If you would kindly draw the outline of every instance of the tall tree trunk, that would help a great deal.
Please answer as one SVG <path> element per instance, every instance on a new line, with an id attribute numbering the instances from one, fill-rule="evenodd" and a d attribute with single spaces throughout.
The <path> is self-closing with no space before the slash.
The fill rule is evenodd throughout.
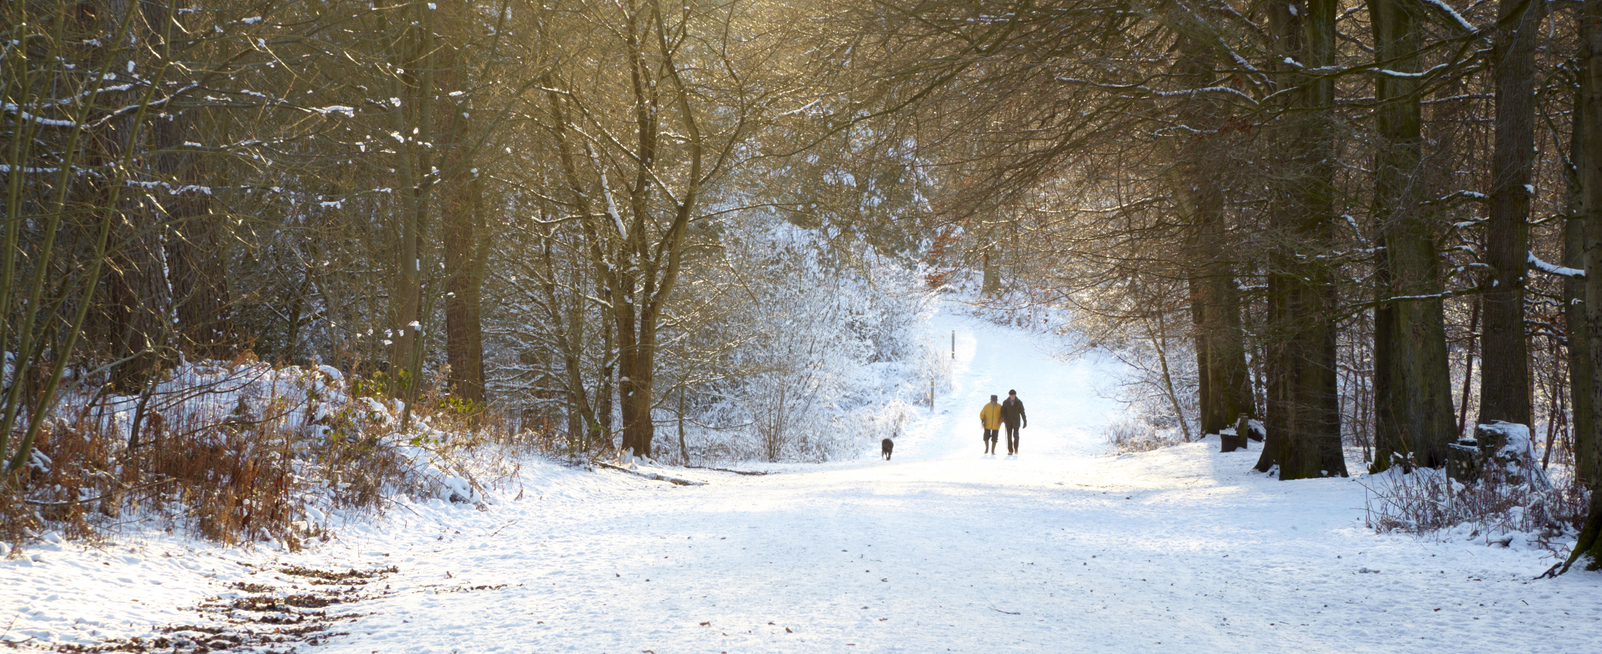
<path id="1" fill-rule="evenodd" d="M 583 357 L 585 342 L 584 296 L 576 291 L 583 288 L 583 277 L 576 265 L 571 270 L 572 282 L 570 288 L 574 289 L 574 296 L 567 308 L 564 335 L 564 363 L 569 391 L 571 437 L 587 452 L 599 435 L 596 431 L 599 423 L 591 406 L 584 382 Z"/>
<path id="2" fill-rule="evenodd" d="M 202 156 L 184 146 L 185 141 L 202 141 L 195 133 L 195 120 L 191 112 L 178 111 L 167 120 L 157 119 L 153 127 L 157 155 L 153 164 L 173 189 L 161 197 L 170 225 L 166 242 L 167 265 L 177 322 L 180 350 L 194 358 L 225 358 L 231 356 L 238 342 L 232 318 L 232 310 L 223 255 L 225 239 L 220 217 L 211 210 L 211 194 L 194 189 L 207 184 Z"/>
<path id="3" fill-rule="evenodd" d="M 117 216 L 105 283 L 107 303 L 107 326 L 113 361 L 111 379 L 114 387 L 125 393 L 139 392 L 172 360 L 170 323 L 171 297 L 165 274 L 167 264 L 162 243 L 162 231 L 165 226 L 160 207 L 144 198 L 130 202 L 121 202 L 113 209 Z M 132 129 L 128 119 L 120 119 L 121 124 L 101 143 L 109 148 L 102 153 L 104 163 L 110 163 L 122 157 L 122 149 L 141 147 L 126 141 Z M 118 194 L 94 184 L 97 206 L 103 206 Z"/>
<path id="4" fill-rule="evenodd" d="M 617 327 L 618 377 L 618 397 L 622 428 L 621 448 L 640 456 L 650 456 L 650 448 L 654 438 L 654 425 L 650 417 L 651 399 L 650 361 L 647 350 L 655 344 L 650 341 L 645 322 L 635 310 L 635 293 L 631 292 L 626 295 L 628 301 L 616 303 L 613 313 Z"/>
<path id="5" fill-rule="evenodd" d="M 125 393 L 139 392 L 172 360 L 171 293 L 166 279 L 167 263 L 162 242 L 166 225 L 161 206 L 142 193 L 129 201 L 115 200 L 123 194 L 99 181 L 112 178 L 108 175 L 95 175 L 83 186 L 89 206 L 104 207 L 113 202 L 116 219 L 105 279 L 105 335 L 110 345 L 112 386 Z M 109 170 L 112 166 L 125 165 L 124 156 L 139 157 L 152 144 L 130 115 L 115 118 L 90 142 L 91 165 Z M 165 7 L 153 8 L 151 15 L 120 2 L 112 1 L 81 6 L 93 8 L 90 14 L 108 34 L 126 19 L 130 21 L 127 33 L 135 42 L 151 39 L 149 25 L 164 21 Z M 102 94 L 105 110 L 135 104 L 139 90 Z M 111 56 L 119 44 L 109 43 L 93 49 L 89 60 L 99 66 L 102 57 Z"/>
<path id="6" fill-rule="evenodd" d="M 419 27 L 410 24 L 414 9 L 390 7 L 378 13 L 389 50 L 388 57 L 399 73 L 394 76 L 391 97 L 399 99 L 390 110 L 393 128 L 402 138 L 397 148 L 396 167 L 400 187 L 395 195 L 400 205 L 396 259 L 397 273 L 390 300 L 390 315 L 393 346 L 390 365 L 392 395 L 406 398 L 408 407 L 402 420 L 409 422 L 410 410 L 420 383 L 420 365 L 424 343 L 422 337 L 423 240 L 426 231 L 429 184 L 425 178 L 433 169 L 427 149 L 418 144 L 432 142 L 432 102 L 426 100 L 433 84 L 431 55 L 432 45 L 433 11 L 420 11 L 424 19 Z M 390 23 L 385 17 L 393 12 L 401 19 Z"/>
<path id="7" fill-rule="evenodd" d="M 1216 135 L 1221 123 L 1218 107 L 1204 94 L 1188 99 L 1180 111 L 1182 121 L 1200 131 L 1186 142 L 1180 155 L 1178 196 L 1185 202 L 1191 225 L 1190 259 L 1197 272 L 1188 280 L 1198 365 L 1200 434 L 1215 434 L 1236 423 L 1240 414 L 1255 414 L 1240 314 L 1240 301 L 1227 244 L 1228 233 L 1225 221 L 1225 199 L 1206 156 L 1216 152 Z M 1181 53 L 1175 72 L 1187 88 L 1203 88 L 1211 83 L 1212 72 L 1200 45 L 1187 36 L 1180 45 Z"/>
<path id="8" fill-rule="evenodd" d="M 1376 98 L 1382 103 L 1375 116 L 1379 145 L 1375 160 L 1374 214 L 1381 247 L 1376 259 L 1377 296 L 1374 333 L 1376 448 L 1373 471 L 1382 471 L 1409 454 L 1417 464 L 1433 468 L 1445 465 L 1448 444 L 1456 439 L 1444 321 L 1433 214 L 1421 207 L 1419 170 L 1422 157 L 1421 116 L 1417 77 L 1377 75 L 1375 79 Z M 1417 74 L 1421 68 L 1418 56 L 1418 7 L 1406 0 L 1369 0 L 1379 68 Z"/>
<path id="9" fill-rule="evenodd" d="M 452 395 L 476 403 L 483 403 L 485 387 L 481 309 L 483 284 L 487 263 L 488 247 L 482 215 L 486 209 L 481 199 L 483 188 L 482 177 L 464 174 L 463 178 L 446 180 L 441 195 L 441 213 L 444 236 L 446 347 L 450 368 L 449 383 Z"/>
<path id="10" fill-rule="evenodd" d="M 1534 159 L 1534 49 L 1546 3 L 1536 0 L 1501 0 L 1499 14 L 1506 23 L 1498 30 L 1492 56 L 1496 92 L 1494 153 L 1492 162 L 1490 205 L 1486 236 L 1486 262 L 1492 269 L 1485 283 L 1481 346 L 1481 388 L 1478 420 L 1482 423 L 1498 420 L 1529 425 L 1532 420 L 1530 374 L 1524 320 L 1524 289 L 1528 250 L 1528 224 L 1531 172 Z"/>
<path id="11" fill-rule="evenodd" d="M 1270 219 L 1272 231 L 1283 243 L 1271 257 L 1268 284 L 1268 439 L 1257 467 L 1264 472 L 1278 464 L 1280 480 L 1347 475 L 1341 443 L 1341 427 L 1337 377 L 1336 291 L 1328 264 L 1312 254 L 1330 252 L 1333 240 L 1335 151 L 1333 127 L 1334 87 L 1331 79 L 1303 77 L 1299 67 L 1281 63 L 1282 78 L 1298 87 L 1288 100 L 1303 111 L 1288 116 L 1284 142 L 1289 151 L 1288 170 Z M 1273 0 L 1269 6 L 1270 21 L 1280 52 L 1311 70 L 1334 64 L 1336 0 L 1308 0 L 1299 7 L 1289 0 Z"/>
<path id="12" fill-rule="evenodd" d="M 1602 129 L 1581 129 L 1585 142 L 1579 145 L 1585 164 L 1577 170 L 1580 193 L 1579 204 L 1584 216 L 1585 306 L 1590 343 L 1602 342 L 1602 164 L 1596 153 L 1602 152 Z M 1602 0 L 1583 0 L 1580 19 L 1579 86 L 1581 111 L 1575 118 L 1576 124 L 1602 125 Z M 1571 555 L 1564 565 L 1564 571 L 1577 562 L 1584 562 L 1586 569 L 1602 569 L 1602 492 L 1592 492 L 1588 515 Z M 1589 369 L 1593 411 L 1602 404 L 1602 367 L 1594 356 Z M 1589 479 L 1602 479 L 1602 461 L 1592 456 Z M 1598 420 L 1594 414 L 1591 418 L 1593 431 L 1588 435 L 1592 448 L 1596 448 L 1598 436 L 1594 430 Z M 1576 442 L 1582 441 L 1577 431 Z"/>
<path id="13" fill-rule="evenodd" d="M 583 219 L 579 221 L 596 281 L 595 295 L 608 299 L 609 306 L 603 306 L 599 320 L 602 333 L 602 342 L 595 394 L 594 422 L 588 425 L 592 433 L 607 440 L 602 448 L 612 447 L 613 425 L 614 371 L 622 356 L 615 339 L 620 321 L 616 313 L 624 302 L 618 291 L 620 274 L 619 267 L 610 263 L 618 260 L 619 254 L 615 240 L 601 238 L 602 230 L 593 219 L 600 203 L 593 195 L 599 195 L 608 199 L 605 210 L 609 218 L 614 218 L 604 175 L 600 178 L 597 193 L 591 194 L 580 170 L 578 161 L 579 149 L 571 139 L 572 130 L 568 121 L 567 100 L 560 92 L 548 91 L 546 95 L 551 118 L 552 130 L 561 169 L 566 179 L 572 211 Z M 582 286 L 574 285 L 575 293 L 582 295 Z"/>
<path id="14" fill-rule="evenodd" d="M 482 177 L 473 166 L 475 159 L 469 139 L 472 102 L 459 100 L 468 84 L 468 72 L 461 49 L 470 18 L 464 0 L 443 0 L 437 4 L 437 23 L 448 37 L 434 52 L 435 83 L 431 101 L 439 103 L 439 128 L 434 149 L 439 152 L 441 184 L 439 206 L 444 245 L 446 345 L 450 392 L 457 397 L 477 404 L 484 401 L 485 384 L 481 311 L 483 282 L 488 253 Z"/>
<path id="15" fill-rule="evenodd" d="M 679 398 L 677 410 L 677 434 L 682 462 L 683 466 L 691 466 L 691 461 L 688 453 L 685 435 L 685 410 L 686 406 L 685 397 L 685 389 L 681 387 L 678 394 Z"/>
<path id="16" fill-rule="evenodd" d="M 1598 481 L 1598 442 L 1595 391 L 1592 375 L 1594 365 L 1592 331 L 1584 301 L 1587 280 L 1571 277 L 1563 281 L 1563 305 L 1568 352 L 1572 444 L 1574 448 L 1577 478 L 1586 488 L 1596 489 Z M 1602 163 L 1591 149 L 1598 128 L 1586 121 L 1585 95 L 1582 90 L 1576 93 L 1571 139 L 1570 214 L 1565 222 L 1564 239 L 1564 266 L 1585 270 L 1589 210 L 1585 198 L 1586 188 L 1582 176 Z M 1584 33 L 1582 29 L 1582 55 Z"/>
<path id="17" fill-rule="evenodd" d="M 200 189 L 210 186 L 203 156 L 187 143 L 205 141 L 199 132 L 198 109 L 182 107 L 181 99 L 172 98 L 164 105 L 165 115 L 157 118 L 151 128 L 156 153 L 151 164 L 169 188 L 157 195 L 168 220 L 165 243 L 167 270 L 177 327 L 178 349 L 194 358 L 221 358 L 231 356 L 237 344 L 223 254 L 225 240 L 221 218 L 212 211 L 211 193 Z M 174 19 L 166 3 L 153 2 L 140 5 L 152 33 L 148 40 L 164 64 L 171 64 L 182 47 L 181 17 Z"/>
<path id="18" fill-rule="evenodd" d="M 162 221 L 157 207 L 146 201 L 134 206 L 126 206 L 120 211 L 114 234 L 116 248 L 110 255 L 109 269 L 106 279 L 108 324 L 114 362 L 111 371 L 112 385 L 124 393 L 137 392 L 145 387 L 172 358 L 170 321 L 171 295 L 164 273 L 167 265 L 161 243 Z"/>

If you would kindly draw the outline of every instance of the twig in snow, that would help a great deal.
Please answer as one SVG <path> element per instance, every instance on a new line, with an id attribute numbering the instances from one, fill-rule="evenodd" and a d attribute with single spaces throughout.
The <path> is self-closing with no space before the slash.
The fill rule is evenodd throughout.
<path id="1" fill-rule="evenodd" d="M 701 469 L 727 472 L 741 475 L 754 476 L 760 476 L 770 474 L 768 471 L 746 471 L 713 467 L 688 465 L 684 467 L 695 469 Z"/>
<path id="2" fill-rule="evenodd" d="M 656 473 L 643 472 L 604 462 L 597 461 L 595 464 L 602 467 L 619 471 L 649 479 L 669 482 L 675 485 L 690 486 L 706 485 L 706 482 L 701 482 L 677 478 L 669 477 Z"/>
<path id="3" fill-rule="evenodd" d="M 1021 612 L 1016 612 L 1000 610 L 992 606 L 991 609 L 1000 613 L 1012 615 L 1021 615 Z"/>

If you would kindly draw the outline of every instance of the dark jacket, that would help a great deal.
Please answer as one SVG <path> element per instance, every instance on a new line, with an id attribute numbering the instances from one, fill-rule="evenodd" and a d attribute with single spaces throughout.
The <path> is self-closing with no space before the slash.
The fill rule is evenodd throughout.
<path id="1" fill-rule="evenodd" d="M 1020 400 L 1015 396 L 1009 396 L 1001 405 L 1002 420 L 1009 426 L 1018 426 L 1020 419 L 1027 422 L 1024 406 Z"/>

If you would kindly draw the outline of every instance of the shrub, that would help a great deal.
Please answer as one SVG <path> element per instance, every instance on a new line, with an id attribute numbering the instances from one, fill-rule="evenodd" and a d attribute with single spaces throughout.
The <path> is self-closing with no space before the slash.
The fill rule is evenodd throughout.
<path id="1" fill-rule="evenodd" d="M 1164 428 L 1144 420 L 1118 419 L 1109 423 L 1105 429 L 1104 434 L 1108 443 L 1110 453 L 1117 454 L 1152 451 L 1160 448 L 1178 445 L 1186 442 L 1182 435 L 1172 428 Z"/>
<path id="2" fill-rule="evenodd" d="M 1549 539 L 1575 530 L 1585 518 L 1589 493 L 1573 479 L 1551 485 L 1538 480 L 1510 484 L 1493 474 L 1486 474 L 1476 483 L 1467 485 L 1451 479 L 1441 469 L 1417 468 L 1405 474 L 1399 466 L 1387 471 L 1364 478 L 1366 526 L 1382 533 L 1401 532 L 1419 535 L 1435 533 L 1459 533 L 1485 543 L 1507 545 L 1513 534 L 1534 534 L 1538 540 Z"/>
<path id="3" fill-rule="evenodd" d="M 481 504 L 482 480 L 499 480 L 517 473 L 515 454 L 549 441 L 535 434 L 513 433 L 504 415 L 450 399 L 435 391 L 418 400 L 409 426 L 402 427 L 403 406 L 397 401 L 361 395 L 383 387 L 358 381 L 350 383 L 334 368 L 276 368 L 256 361 L 210 362 L 186 364 L 136 398 L 78 391 L 66 394 L 37 441 L 33 464 L 0 494 L 0 536 L 17 543 L 45 528 L 59 529 L 70 537 L 88 537 L 123 524 L 149 520 L 220 542 L 275 539 L 293 548 L 309 537 L 328 536 L 328 512 L 377 513 L 397 493 Z"/>

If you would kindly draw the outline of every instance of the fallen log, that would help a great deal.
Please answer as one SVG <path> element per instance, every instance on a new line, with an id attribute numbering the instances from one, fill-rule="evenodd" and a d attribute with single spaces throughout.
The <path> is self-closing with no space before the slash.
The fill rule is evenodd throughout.
<path id="1" fill-rule="evenodd" d="M 595 464 L 601 467 L 616 470 L 648 479 L 663 481 L 682 486 L 693 486 L 706 485 L 706 482 L 696 481 L 666 476 L 658 473 L 640 471 L 609 463 L 597 461 Z"/>

